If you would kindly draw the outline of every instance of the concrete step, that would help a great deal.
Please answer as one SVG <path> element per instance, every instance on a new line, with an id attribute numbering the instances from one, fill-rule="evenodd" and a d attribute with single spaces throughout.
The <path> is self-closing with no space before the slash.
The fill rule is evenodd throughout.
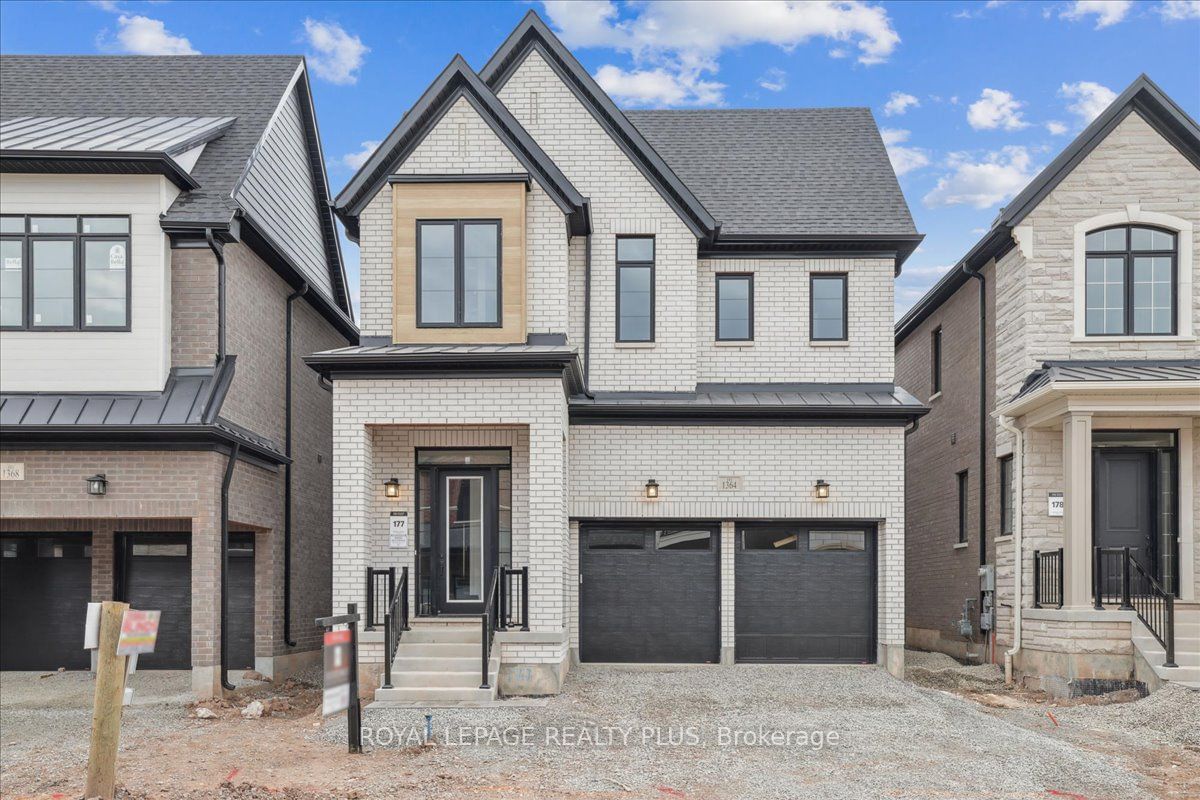
<path id="1" fill-rule="evenodd" d="M 409 656 L 399 653 L 393 660 L 393 672 L 404 671 L 478 671 L 481 666 L 480 656 L 470 657 Z M 496 660 L 493 655 L 492 662 Z"/>
<path id="2" fill-rule="evenodd" d="M 440 641 L 426 642 L 409 642 L 403 636 L 397 648 L 397 656 L 404 657 L 472 657 L 480 658 L 481 648 L 480 642 L 444 642 Z"/>
<path id="3" fill-rule="evenodd" d="M 1135 645 L 1150 664 L 1161 664 L 1165 659 L 1165 649 L 1155 640 L 1134 640 Z M 1177 646 L 1175 652 L 1175 663 L 1182 667 L 1200 666 L 1200 652 L 1184 650 Z"/>
<path id="4" fill-rule="evenodd" d="M 480 689 L 477 684 L 472 688 L 444 687 L 398 687 L 390 689 L 377 689 L 375 696 L 376 702 L 399 702 L 439 704 L 494 701 L 498 695 L 494 682 L 489 689 Z"/>
<path id="5" fill-rule="evenodd" d="M 1150 663 L 1154 666 L 1156 673 L 1162 678 L 1173 682 L 1177 681 L 1184 682 L 1200 682 L 1200 667 L 1194 666 L 1182 666 L 1175 668 L 1166 668 L 1161 666 L 1161 661 L 1156 664 L 1152 660 Z"/>
<path id="6" fill-rule="evenodd" d="M 481 674 L 479 670 L 469 671 L 446 671 L 442 670 L 422 671 L 399 671 L 393 668 L 392 683 L 394 687 L 463 688 L 477 688 L 481 682 Z M 498 664 L 494 662 L 489 672 L 489 684 L 494 684 L 498 675 Z"/>
<path id="7" fill-rule="evenodd" d="M 426 626 L 414 627 L 402 633 L 400 640 L 400 644 L 417 643 L 474 643 L 477 648 L 481 642 L 482 632 L 480 626 Z"/>

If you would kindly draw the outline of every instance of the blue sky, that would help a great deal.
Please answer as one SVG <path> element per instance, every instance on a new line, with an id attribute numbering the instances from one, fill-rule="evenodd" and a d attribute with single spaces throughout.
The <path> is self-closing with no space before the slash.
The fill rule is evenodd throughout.
<path id="1" fill-rule="evenodd" d="M 594 0 L 565 3 L 143 2 L 0 2 L 0 51 L 7 53 L 302 53 L 309 59 L 331 186 L 340 190 L 374 143 L 383 138 L 456 52 L 478 69 L 531 6 L 537 9 L 620 104 L 629 107 L 754 107 L 869 106 L 877 117 L 924 243 L 908 262 L 897 286 L 897 313 L 907 308 L 976 241 L 1004 203 L 1077 134 L 1096 113 L 1139 74 L 1145 71 L 1193 117 L 1200 116 L 1200 0 L 1044 2 L 641 2 L 628 4 Z M 347 269 L 357 290 L 357 250 L 346 242 Z"/>

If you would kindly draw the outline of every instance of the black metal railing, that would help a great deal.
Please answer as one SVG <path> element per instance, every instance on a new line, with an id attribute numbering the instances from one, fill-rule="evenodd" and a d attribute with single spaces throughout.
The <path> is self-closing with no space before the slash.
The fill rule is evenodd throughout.
<path id="1" fill-rule="evenodd" d="M 1119 603 L 1120 610 L 1132 610 L 1165 650 L 1165 667 L 1175 667 L 1174 595 L 1164 589 L 1135 556 L 1136 548 L 1098 548 L 1094 549 L 1093 576 L 1095 609 L 1102 610 L 1105 603 Z"/>
<path id="2" fill-rule="evenodd" d="M 482 668 L 480 689 L 490 689 L 489 676 L 490 657 L 493 641 L 493 636 L 503 616 L 502 609 L 502 601 L 503 595 L 500 584 L 500 577 L 503 567 L 496 567 L 489 581 L 487 591 L 484 596 L 484 611 L 481 615 L 481 662 Z"/>
<path id="3" fill-rule="evenodd" d="M 1034 604 L 1036 608 L 1053 607 L 1063 607 L 1063 548 L 1050 551 L 1035 551 L 1033 563 L 1034 587 Z"/>
<path id="4" fill-rule="evenodd" d="M 392 688 L 392 663 L 403 632 L 409 631 L 409 603 L 408 566 L 402 568 L 399 583 L 395 585 L 384 615 L 384 630 L 385 634 L 384 651 L 385 676 L 382 688 L 388 689 Z"/>
<path id="5" fill-rule="evenodd" d="M 383 623 L 383 616 L 395 592 L 396 576 L 396 571 L 394 567 L 379 569 L 368 567 L 366 571 L 366 613 L 364 630 L 373 630 Z"/>
<path id="6" fill-rule="evenodd" d="M 524 631 L 529 631 L 528 608 L 528 567 L 514 568 L 502 567 L 500 571 L 501 590 L 499 620 L 501 629 L 509 629 L 518 628 Z"/>

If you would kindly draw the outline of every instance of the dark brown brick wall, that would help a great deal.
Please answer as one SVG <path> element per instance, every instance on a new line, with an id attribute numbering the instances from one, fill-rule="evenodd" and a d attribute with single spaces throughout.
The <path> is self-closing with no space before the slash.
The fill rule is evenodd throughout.
<path id="1" fill-rule="evenodd" d="M 209 248 L 197 249 L 174 249 L 170 250 L 171 264 L 171 293 L 172 367 L 211 366 L 215 363 L 217 348 L 217 270 L 215 258 Z"/>
<path id="2" fill-rule="evenodd" d="M 946 651 L 960 651 L 964 642 L 956 627 L 965 598 L 975 599 L 972 616 L 978 630 L 979 492 L 978 284 L 972 278 L 896 347 L 896 382 L 932 408 L 906 442 L 906 623 L 910 644 L 919 644 L 912 630 L 935 631 L 950 642 Z M 987 424 L 987 562 L 995 563 L 995 537 L 999 528 L 998 479 L 999 464 L 994 455 L 994 322 L 995 314 L 994 267 L 985 268 L 988 325 Z M 957 472 L 969 469 L 967 547 L 957 548 Z M 942 395 L 931 401 L 931 332 L 942 326 Z"/>

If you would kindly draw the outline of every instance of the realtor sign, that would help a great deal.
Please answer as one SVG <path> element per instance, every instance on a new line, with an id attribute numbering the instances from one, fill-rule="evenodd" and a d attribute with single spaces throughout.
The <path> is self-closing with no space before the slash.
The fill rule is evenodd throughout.
<path id="1" fill-rule="evenodd" d="M 128 656 L 143 653 L 152 653 L 155 647 L 161 612 L 157 610 L 141 610 L 127 609 L 124 613 L 117 648 L 117 655 Z"/>
<path id="2" fill-rule="evenodd" d="M 325 717 L 348 709 L 350 701 L 351 633 L 348 629 L 326 631 L 324 635 L 324 691 L 322 712 Z"/>

